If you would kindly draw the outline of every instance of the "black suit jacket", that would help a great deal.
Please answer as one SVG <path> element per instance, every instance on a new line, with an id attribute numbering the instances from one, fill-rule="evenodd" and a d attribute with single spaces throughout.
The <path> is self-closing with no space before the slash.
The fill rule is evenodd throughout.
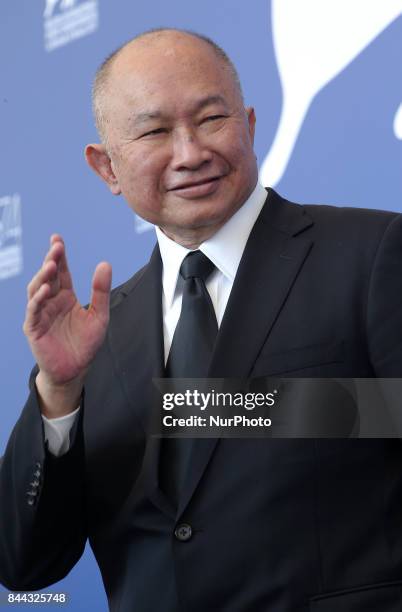
<path id="1" fill-rule="evenodd" d="M 148 265 L 112 293 L 110 325 L 106 340 L 87 375 L 83 403 L 70 451 L 57 459 L 45 449 L 42 423 L 34 387 L 10 439 L 0 470 L 0 581 L 10 589 L 39 589 L 65 576 L 81 555 L 88 536 L 100 567 L 111 610 L 123 612 L 207 612 L 294 612 L 298 611 L 395 612 L 402 609 L 402 448 L 400 440 L 224 439 L 197 440 L 193 463 L 176 511 L 160 489 L 158 479 L 159 442 L 149 436 L 149 408 L 153 394 L 152 377 L 164 376 L 161 304 L 161 259 L 156 247 Z M 401 377 L 402 365 L 402 220 L 396 213 L 291 204 L 269 189 L 267 201 L 248 239 L 222 323 L 210 369 L 210 377 Z M 184 523 L 192 528 L 179 532 L 174 530 Z"/>

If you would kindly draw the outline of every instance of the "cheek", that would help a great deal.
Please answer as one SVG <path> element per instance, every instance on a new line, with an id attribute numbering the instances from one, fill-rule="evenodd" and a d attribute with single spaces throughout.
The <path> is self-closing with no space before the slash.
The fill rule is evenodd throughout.
<path id="1" fill-rule="evenodd" d="M 256 157 L 252 146 L 249 140 L 242 139 L 238 141 L 237 146 L 234 152 L 235 162 L 237 167 L 240 172 L 244 172 L 248 173 L 253 170 L 256 166 Z"/>
<path id="2" fill-rule="evenodd" d="M 163 175 L 163 165 L 160 159 L 154 154 L 144 151 L 143 154 L 138 154 L 129 157 L 125 163 L 121 173 L 121 182 L 123 190 L 131 193 L 135 192 L 144 196 L 147 193 L 154 196 L 155 192 L 159 191 L 160 186 Z"/>
<path id="3" fill-rule="evenodd" d="M 234 170 L 238 169 L 242 167 L 248 166 L 248 161 L 254 154 L 250 139 L 249 134 L 244 132 L 244 130 L 231 130 L 221 136 L 223 136 L 218 146 L 221 156 L 231 165 Z"/>

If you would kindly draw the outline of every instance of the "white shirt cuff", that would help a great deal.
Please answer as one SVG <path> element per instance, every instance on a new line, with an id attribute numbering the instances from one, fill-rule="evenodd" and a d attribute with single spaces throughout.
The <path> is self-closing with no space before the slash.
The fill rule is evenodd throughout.
<path id="1" fill-rule="evenodd" d="M 48 448 L 51 453 L 56 456 L 60 456 L 66 453 L 69 449 L 70 443 L 69 434 L 80 408 L 80 406 L 70 414 L 60 417 L 50 419 L 41 414 L 44 424 L 45 439 L 48 443 Z"/>

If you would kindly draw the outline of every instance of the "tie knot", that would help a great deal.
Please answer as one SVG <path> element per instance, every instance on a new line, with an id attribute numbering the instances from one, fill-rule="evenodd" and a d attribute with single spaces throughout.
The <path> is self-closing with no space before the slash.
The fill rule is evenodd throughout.
<path id="1" fill-rule="evenodd" d="M 212 272 L 215 267 L 211 260 L 200 251 L 196 250 L 189 253 L 184 259 L 180 268 L 180 275 L 186 280 L 193 277 L 200 278 L 205 281 Z"/>

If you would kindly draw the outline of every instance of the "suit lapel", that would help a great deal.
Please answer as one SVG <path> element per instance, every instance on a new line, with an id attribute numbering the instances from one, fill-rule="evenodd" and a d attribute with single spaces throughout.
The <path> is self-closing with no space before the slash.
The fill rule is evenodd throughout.
<path id="1" fill-rule="evenodd" d="M 297 276 L 312 246 L 310 232 L 302 233 L 314 223 L 301 206 L 290 204 L 270 189 L 266 202 L 252 230 L 242 257 L 218 335 L 216 345 L 209 372 L 209 378 L 235 378 L 246 379 L 250 374 L 253 366 L 291 290 Z M 219 439 L 196 439 L 193 451 L 193 458 L 179 506 L 179 514 L 183 511 L 191 498 L 206 468 Z"/>
<path id="2" fill-rule="evenodd" d="M 150 431 L 155 431 L 155 426 L 151 423 L 151 419 L 160 417 L 157 408 L 151 411 L 151 406 L 155 406 L 159 399 L 158 392 L 152 382 L 152 378 L 161 378 L 165 377 L 162 308 L 162 263 L 157 245 L 152 254 L 149 264 L 137 275 L 122 287 L 117 297 L 120 301 L 115 307 L 109 328 L 109 341 L 110 349 L 117 367 L 115 371 L 125 393 L 129 409 L 135 411 L 146 436 L 146 447 L 143 463 L 142 474 L 147 493 L 154 504 L 164 512 L 173 516 L 175 514 L 173 506 L 159 488 L 158 481 L 158 474 L 160 439 L 152 436 Z"/>
<path id="3" fill-rule="evenodd" d="M 270 190 L 267 200 L 253 228 L 243 254 L 221 326 L 209 373 L 209 377 L 247 378 L 289 294 L 299 272 L 312 246 L 310 232 L 302 233 L 312 225 L 312 221 L 305 213 L 301 206 L 291 205 Z"/>

